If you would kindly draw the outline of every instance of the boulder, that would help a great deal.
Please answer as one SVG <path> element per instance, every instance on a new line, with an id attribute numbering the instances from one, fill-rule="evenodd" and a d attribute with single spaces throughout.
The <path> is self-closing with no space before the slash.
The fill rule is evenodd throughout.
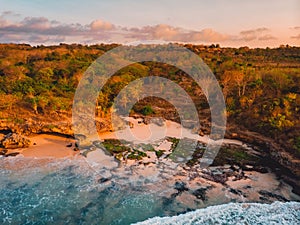
<path id="1" fill-rule="evenodd" d="M 133 123 L 129 121 L 128 124 L 131 129 L 134 128 L 134 124 Z"/>
<path id="2" fill-rule="evenodd" d="M 14 157 L 20 154 L 19 152 L 15 152 L 7 154 L 6 153 L 5 157 Z"/>
<path id="3" fill-rule="evenodd" d="M 203 201 L 207 201 L 208 199 L 206 195 L 206 193 L 208 189 L 209 188 L 203 187 L 201 188 L 200 188 L 192 192 L 194 193 L 192 193 L 197 199 L 201 199 Z"/>
<path id="4" fill-rule="evenodd" d="M 185 182 L 180 181 L 176 181 L 175 186 L 174 184 L 174 189 L 175 189 L 180 193 L 184 191 L 188 191 L 189 189 L 187 187 Z"/>
<path id="5" fill-rule="evenodd" d="M 288 200 L 284 197 L 280 195 L 270 192 L 269 192 L 265 190 L 260 190 L 258 193 L 264 197 L 264 198 L 269 199 L 269 198 L 274 199 L 278 201 L 287 202 Z"/>
<path id="6" fill-rule="evenodd" d="M 203 177 L 205 179 L 210 180 L 217 183 L 225 184 L 228 179 L 227 174 L 222 172 L 223 171 L 217 170 L 213 171 L 209 170 L 202 170 L 203 174 L 200 176 Z"/>
<path id="7" fill-rule="evenodd" d="M 6 135 L 1 142 L 1 144 L 4 148 L 9 149 L 22 148 L 26 148 L 30 146 L 31 142 L 30 140 L 23 136 L 15 133 L 10 133 Z"/>
<path id="8" fill-rule="evenodd" d="M 9 151 L 6 149 L 2 149 L 0 152 L 0 156 L 3 155 L 4 155 Z"/>
<path id="9" fill-rule="evenodd" d="M 162 118 L 150 118 L 150 123 L 152 123 L 156 125 L 161 127 L 165 125 L 165 120 Z"/>

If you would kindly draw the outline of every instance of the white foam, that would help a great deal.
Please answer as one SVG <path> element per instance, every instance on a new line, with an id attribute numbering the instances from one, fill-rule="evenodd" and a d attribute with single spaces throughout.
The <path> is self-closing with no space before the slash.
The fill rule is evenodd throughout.
<path id="1" fill-rule="evenodd" d="M 285 203 L 279 202 L 275 202 L 271 204 L 247 203 L 231 203 L 222 205 L 214 206 L 209 207 L 184 214 L 178 216 L 168 217 L 156 217 L 147 220 L 143 222 L 135 223 L 138 225 L 191 225 L 199 225 L 206 224 L 204 225 L 215 224 L 240 225 L 249 224 L 247 225 L 256 224 L 266 224 L 295 225 L 300 224 L 300 202 L 289 202 Z"/>

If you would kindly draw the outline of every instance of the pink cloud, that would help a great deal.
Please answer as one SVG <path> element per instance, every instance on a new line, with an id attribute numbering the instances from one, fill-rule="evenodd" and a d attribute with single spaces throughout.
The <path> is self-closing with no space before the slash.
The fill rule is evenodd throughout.
<path id="1" fill-rule="evenodd" d="M 145 39 L 152 40 L 154 39 L 168 41 L 191 42 L 216 42 L 230 39 L 230 35 L 222 34 L 209 28 L 198 31 L 192 30 L 185 30 L 185 29 L 164 24 L 159 24 L 154 26 L 148 26 L 141 28 L 125 29 L 129 32 L 128 36 L 135 39 L 141 39 L 139 38 Z"/>
<path id="2" fill-rule="evenodd" d="M 256 40 L 263 41 L 275 39 L 277 38 L 273 36 L 270 33 L 270 29 L 263 27 L 262 28 L 258 28 L 254 29 L 241 31 L 239 36 L 238 40 L 247 41 L 252 41 Z"/>
<path id="3" fill-rule="evenodd" d="M 264 35 L 258 38 L 258 40 L 264 41 L 273 40 L 277 39 L 277 38 L 269 34 L 265 34 L 267 35 Z"/>
<path id="4" fill-rule="evenodd" d="M 90 24 L 90 26 L 91 30 L 95 31 L 104 30 L 112 30 L 116 27 L 114 25 L 108 22 L 101 20 L 96 20 L 94 21 Z"/>
<path id="5" fill-rule="evenodd" d="M 295 36 L 291 36 L 292 39 L 300 40 L 300 34 L 299 34 Z"/>
<path id="6" fill-rule="evenodd" d="M 144 40 L 155 40 L 171 42 L 202 43 L 223 43 L 236 45 L 241 44 L 256 43 L 269 41 L 278 39 L 272 35 L 270 28 L 263 27 L 241 31 L 238 35 L 222 33 L 211 28 L 207 28 L 199 30 L 190 30 L 166 24 L 159 24 L 151 26 L 138 27 L 132 28 L 123 26 L 122 27 L 103 20 L 95 20 L 88 24 L 64 24 L 58 21 L 51 21 L 44 17 L 33 17 L 19 18 L 19 21 L 10 21 L 2 14 L 0 17 L 0 42 L 25 42 L 42 44 L 64 42 L 62 41 L 73 42 L 88 43 L 107 42 L 118 42 L 123 43 Z M 299 40 L 299 34 L 290 38 Z M 297 26 L 292 29 L 298 29 Z"/>

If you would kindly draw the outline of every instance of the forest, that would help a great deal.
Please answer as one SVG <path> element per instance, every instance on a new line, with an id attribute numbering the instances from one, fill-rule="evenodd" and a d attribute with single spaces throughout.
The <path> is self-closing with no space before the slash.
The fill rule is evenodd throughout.
<path id="1" fill-rule="evenodd" d="M 217 43 L 209 46 L 188 44 L 183 46 L 200 56 L 217 78 L 222 89 L 227 109 L 228 124 L 238 126 L 242 129 L 257 132 L 272 139 L 293 154 L 300 156 L 300 47 L 295 47 L 284 45 L 277 48 L 258 48 L 252 49 L 247 47 L 233 48 L 220 47 Z M 72 102 L 77 85 L 83 74 L 94 60 L 106 52 L 120 45 L 117 44 L 103 44 L 86 46 L 78 44 L 62 44 L 55 46 L 32 46 L 25 44 L 0 44 L 0 121 L 11 121 L 17 124 L 25 123 L 29 119 L 41 120 L 44 118 L 56 120 L 58 114 L 62 120 L 71 117 Z M 176 82 L 192 97 L 199 112 L 207 112 L 208 107 L 207 102 L 200 87 L 184 72 L 172 66 L 154 62 L 141 62 L 126 67 L 117 72 L 107 83 L 99 94 L 97 105 L 97 116 L 103 118 L 107 117 L 117 94 L 128 84 L 135 79 L 148 76 L 159 76 L 167 78 Z M 162 112 L 173 110 L 170 105 L 154 98 L 147 98 L 142 100 L 132 108 L 132 113 L 156 116 L 162 115 L 176 121 L 176 115 Z"/>

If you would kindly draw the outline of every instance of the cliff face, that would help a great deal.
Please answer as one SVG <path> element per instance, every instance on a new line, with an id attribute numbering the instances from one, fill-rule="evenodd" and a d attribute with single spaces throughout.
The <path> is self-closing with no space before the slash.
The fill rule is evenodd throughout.
<path id="1" fill-rule="evenodd" d="M 275 142 L 277 141 L 257 133 L 248 131 L 237 126 L 228 125 L 227 131 L 225 137 L 231 139 L 236 139 L 248 144 L 262 153 L 267 157 L 279 163 L 280 165 L 289 170 L 295 175 L 300 177 L 300 160 L 285 150 L 285 147 Z M 72 119 L 65 117 L 61 121 L 54 118 L 48 118 L 44 120 L 40 118 L 30 119 L 24 119 L 22 123 L 13 121 L 4 120 L 0 120 L 0 130 L 4 133 L 8 133 L 10 132 L 28 136 L 33 134 L 48 133 L 59 134 L 67 136 L 75 136 L 72 127 Z M 112 127 L 108 118 L 97 118 L 95 122 L 99 132 L 111 131 Z M 203 119 L 201 123 L 202 125 L 200 132 L 199 130 L 200 135 L 208 135 L 210 130 L 209 125 L 209 121 Z M 146 124 L 150 117 L 146 117 L 138 114 L 134 114 L 134 118 L 142 118 Z M 170 119 L 169 113 L 164 116 L 161 112 L 160 117 L 168 117 L 165 119 Z M 173 118 L 177 123 L 177 117 Z M 172 115 L 176 112 L 173 112 Z"/>
<path id="2" fill-rule="evenodd" d="M 297 193 L 299 194 L 300 182 L 300 161 L 299 157 L 292 154 L 283 146 L 275 142 L 277 141 L 267 137 L 266 137 L 258 133 L 245 130 L 235 126 L 227 130 L 226 138 L 232 138 L 237 139 L 252 146 L 253 149 L 261 153 L 264 158 L 264 160 L 277 174 L 281 178 L 293 186 Z"/>
<path id="3" fill-rule="evenodd" d="M 67 119 L 60 121 L 42 121 L 44 120 L 37 121 L 33 121 L 29 119 L 30 120 L 23 120 L 25 121 L 21 123 L 17 123 L 10 121 L 4 120 L 0 120 L 0 131 L 2 131 L 2 133 L 8 133 L 10 132 L 24 135 L 29 136 L 33 134 L 49 133 L 65 135 L 66 136 L 74 136 L 74 132 L 72 127 L 72 123 L 71 119 Z M 102 132 L 111 130 L 111 126 L 106 119 L 103 119 L 96 121 L 96 126 L 99 132 Z"/>
<path id="4" fill-rule="evenodd" d="M 26 135 L 28 136 L 32 134 L 47 133 L 55 133 L 72 136 L 74 134 L 73 133 L 70 121 L 45 122 L 39 121 L 26 121 L 23 123 L 16 123 L 8 121 L 3 120 L 1 121 L 0 122 L 0 130 L 4 131 L 12 131 L 10 132 Z"/>
<path id="5" fill-rule="evenodd" d="M 30 140 L 25 137 L 21 135 L 19 135 L 15 133 L 10 133 L 6 135 L 5 135 L 1 141 L 0 142 L 1 146 L 2 146 L 6 149 L 26 148 L 30 146 L 31 142 Z"/>

